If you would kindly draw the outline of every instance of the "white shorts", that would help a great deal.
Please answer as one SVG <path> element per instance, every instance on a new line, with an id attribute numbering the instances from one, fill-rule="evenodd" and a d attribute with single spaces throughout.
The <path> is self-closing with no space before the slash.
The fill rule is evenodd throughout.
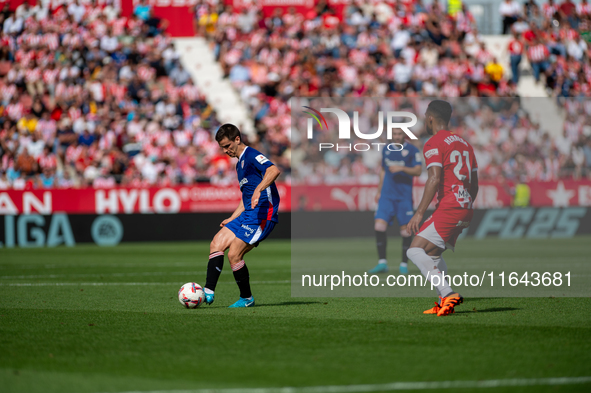
<path id="1" fill-rule="evenodd" d="M 435 245 L 439 248 L 444 249 L 450 249 L 454 252 L 454 246 L 450 244 L 445 242 L 441 236 L 440 236 L 435 227 L 435 223 L 433 222 L 422 231 L 416 235 L 424 238 Z"/>

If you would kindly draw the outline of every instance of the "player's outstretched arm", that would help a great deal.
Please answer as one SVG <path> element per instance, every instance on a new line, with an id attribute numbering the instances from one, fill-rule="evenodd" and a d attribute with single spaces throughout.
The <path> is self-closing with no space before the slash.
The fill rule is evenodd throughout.
<path id="1" fill-rule="evenodd" d="M 261 191 L 268 187 L 277 179 L 281 172 L 275 165 L 272 165 L 267 168 L 264 175 L 262 180 L 253 193 L 251 201 L 251 207 L 254 208 L 258 203 Z"/>
<path id="2" fill-rule="evenodd" d="M 419 230 L 421 222 L 426 211 L 434 197 L 438 189 L 441 179 L 442 167 L 438 166 L 431 166 L 428 170 L 428 178 L 426 183 L 421 201 L 414 215 L 408 224 L 408 228 L 411 232 L 416 234 Z"/>
<path id="3" fill-rule="evenodd" d="M 223 227 L 228 223 L 242 214 L 243 211 L 245 210 L 244 205 L 242 199 L 241 199 L 239 205 L 232 215 L 232 216 L 222 221 L 222 222 L 219 227 Z"/>

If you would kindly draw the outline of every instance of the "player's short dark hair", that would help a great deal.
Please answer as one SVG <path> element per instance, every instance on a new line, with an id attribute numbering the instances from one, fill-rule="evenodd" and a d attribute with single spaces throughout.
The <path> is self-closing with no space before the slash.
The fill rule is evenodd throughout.
<path id="1" fill-rule="evenodd" d="M 241 134 L 239 130 L 235 125 L 228 123 L 226 123 L 219 128 L 216 134 L 215 138 L 218 143 L 221 142 L 226 136 L 230 141 L 234 141 L 236 137 L 240 136 L 242 140 Z"/>
<path id="2" fill-rule="evenodd" d="M 450 104 L 446 101 L 440 100 L 434 100 L 429 103 L 427 111 L 433 116 L 447 125 L 450 120 L 452 112 L 452 108 Z"/>

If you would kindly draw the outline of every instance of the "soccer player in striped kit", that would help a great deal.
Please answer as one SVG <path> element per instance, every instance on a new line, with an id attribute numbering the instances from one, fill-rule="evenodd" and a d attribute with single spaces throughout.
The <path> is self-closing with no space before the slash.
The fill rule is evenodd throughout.
<path id="1" fill-rule="evenodd" d="M 244 255 L 254 248 L 270 234 L 278 220 L 278 211 L 280 200 L 279 195 L 275 182 L 280 173 L 279 169 L 267 158 L 255 149 L 247 146 L 242 142 L 240 132 L 237 127 L 231 124 L 223 124 L 216 133 L 216 140 L 227 156 L 239 158 L 236 167 L 242 198 L 238 207 L 231 216 L 220 224 L 222 228 L 215 236 L 210 245 L 210 252 L 206 283 L 204 290 L 207 305 L 213 303 L 215 288 L 223 267 L 224 252 L 228 249 L 228 257 L 235 279 L 240 291 L 240 299 L 229 307 L 237 308 L 254 306 L 255 302 L 250 287 L 248 269 L 244 261 Z"/>
<path id="2" fill-rule="evenodd" d="M 425 125 L 427 133 L 432 136 L 425 144 L 423 150 L 428 177 L 420 204 L 406 227 L 416 235 L 407 252 L 408 257 L 420 270 L 429 282 L 434 276 L 438 276 L 439 285 L 435 285 L 440 301 L 435 306 L 423 313 L 443 316 L 454 313 L 454 308 L 463 302 L 463 297 L 452 289 L 447 279 L 447 266 L 442 256 L 446 249 L 454 250 L 457 238 L 465 228 L 469 227 L 473 214 L 473 203 L 478 193 L 478 167 L 472 146 L 460 136 L 454 134 L 448 130 L 452 109 L 448 101 L 434 100 L 429 105 L 425 115 Z M 436 194 L 437 202 L 435 211 L 421 226 L 420 224 L 429 205 Z"/>

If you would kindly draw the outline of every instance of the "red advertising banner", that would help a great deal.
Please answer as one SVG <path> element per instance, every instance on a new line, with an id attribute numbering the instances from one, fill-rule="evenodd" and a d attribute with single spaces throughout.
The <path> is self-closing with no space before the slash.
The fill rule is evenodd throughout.
<path id="1" fill-rule="evenodd" d="M 37 214 L 52 214 L 57 212 L 71 214 L 125 214 L 140 213 L 147 214 L 158 213 L 217 212 L 232 212 L 238 207 L 241 196 L 240 190 L 235 186 L 224 187 L 196 185 L 178 187 L 156 188 L 71 189 L 27 190 L 5 190 L 0 192 L 0 215 Z M 278 184 L 278 190 L 281 198 L 280 211 L 291 211 L 290 185 Z"/>
<path id="2" fill-rule="evenodd" d="M 377 185 L 335 185 L 323 186 L 293 186 L 292 191 L 293 210 L 330 211 L 373 211 L 376 207 L 375 197 L 377 192 Z M 528 183 L 531 195 L 530 206 L 541 207 L 591 206 L 591 181 L 581 181 L 565 180 L 550 182 L 532 182 Z M 512 200 L 512 186 L 503 186 L 498 183 L 488 182 L 480 182 L 478 195 L 475 204 L 475 208 L 484 209 L 510 207 Z M 413 201 L 416 208 L 422 196 L 425 184 L 415 183 L 413 190 Z M 435 205 L 435 200 L 431 204 L 432 209 Z"/>
<path id="3" fill-rule="evenodd" d="M 193 26 L 193 14 L 191 10 L 194 5 L 195 1 L 189 0 L 157 0 L 152 2 L 153 6 L 153 14 L 157 17 L 168 21 L 167 33 L 174 37 L 195 37 L 195 32 Z"/>
<path id="4" fill-rule="evenodd" d="M 528 183 L 531 190 L 531 205 L 536 207 L 541 206 L 566 207 L 569 206 L 591 206 L 591 181 L 588 180 L 584 181 L 562 180 L 553 182 L 532 182 Z"/>
<path id="5" fill-rule="evenodd" d="M 153 15 L 158 18 L 168 21 L 167 33 L 174 37 L 191 37 L 195 36 L 193 25 L 193 16 L 192 9 L 197 2 L 194 0 L 149 0 L 149 5 L 151 3 Z M 121 0 L 121 8 L 123 16 L 128 16 L 132 14 L 135 5 L 140 3 L 136 0 Z"/>
<path id="6" fill-rule="evenodd" d="M 52 214 L 56 212 L 62 212 L 70 214 L 126 214 L 139 213 L 148 214 L 202 212 L 233 212 L 238 205 L 242 194 L 236 186 L 223 187 L 207 185 L 195 185 L 161 188 L 65 189 L 33 190 L 0 190 L 0 215 L 37 214 Z M 315 211 L 373 211 L 376 207 L 375 197 L 377 192 L 377 185 L 342 185 L 292 186 L 279 182 L 278 187 L 281 199 L 280 211 L 302 210 Z M 530 206 L 543 207 L 591 206 L 591 181 L 562 180 L 553 182 L 528 182 L 531 192 Z M 505 187 L 493 182 L 481 182 L 475 208 L 484 209 L 507 207 L 511 206 L 512 190 L 510 186 Z M 413 199 L 416 208 L 423 193 L 424 185 L 417 182 L 413 188 Z"/>
<path id="7" fill-rule="evenodd" d="M 374 211 L 377 204 L 375 198 L 378 190 L 376 185 L 336 185 L 332 186 L 298 186 L 292 187 L 293 210 L 326 211 Z M 480 184 L 479 193 L 475 204 L 475 208 L 497 208 L 511 205 L 511 197 L 509 193 L 496 184 L 486 184 Z M 423 196 L 424 184 L 418 184 L 413 187 L 413 198 L 415 209 Z M 435 198 L 430 207 L 434 209 L 436 201 Z"/>
<path id="8" fill-rule="evenodd" d="M 284 14 L 292 7 L 295 11 L 295 12 L 302 15 L 307 18 L 316 17 L 315 8 L 318 3 L 318 0 L 260 0 L 256 2 L 262 11 L 264 16 L 267 17 L 271 16 L 275 11 L 275 9 L 280 8 Z M 329 7 L 335 12 L 335 16 L 341 21 L 343 20 L 344 12 L 346 6 L 351 3 L 351 0 L 328 0 Z M 225 4 L 231 4 L 236 8 L 240 9 L 245 8 L 251 8 L 253 3 L 252 0 L 225 0 Z"/>
<path id="9" fill-rule="evenodd" d="M 197 2 L 196 0 L 148 0 L 152 7 L 153 15 L 158 18 L 168 21 L 167 33 L 174 37 L 193 37 L 195 34 L 193 26 L 193 14 L 192 9 Z M 120 7 L 122 16 L 129 16 L 133 14 L 134 6 L 140 2 L 136 0 L 117 0 L 114 2 L 116 7 Z M 26 0 L 8 0 L 4 1 L 0 0 L 0 7 L 3 7 L 6 2 L 10 3 L 9 10 L 14 10 Z M 74 0 L 51 0 L 52 9 L 62 4 L 67 7 L 68 4 L 74 2 Z M 95 3 L 101 7 L 106 4 L 108 0 L 99 0 Z M 83 5 L 89 4 L 92 0 L 83 0 L 79 2 Z M 38 0 L 28 0 L 27 2 L 32 5 L 36 4 Z"/>
<path id="10" fill-rule="evenodd" d="M 26 1 L 24 0 L 0 0 L 0 6 L 2 9 L 7 2 L 9 5 L 9 10 L 13 11 L 17 10 L 15 9 Z M 28 0 L 27 2 L 31 5 L 35 5 L 36 4 L 36 0 Z"/>

